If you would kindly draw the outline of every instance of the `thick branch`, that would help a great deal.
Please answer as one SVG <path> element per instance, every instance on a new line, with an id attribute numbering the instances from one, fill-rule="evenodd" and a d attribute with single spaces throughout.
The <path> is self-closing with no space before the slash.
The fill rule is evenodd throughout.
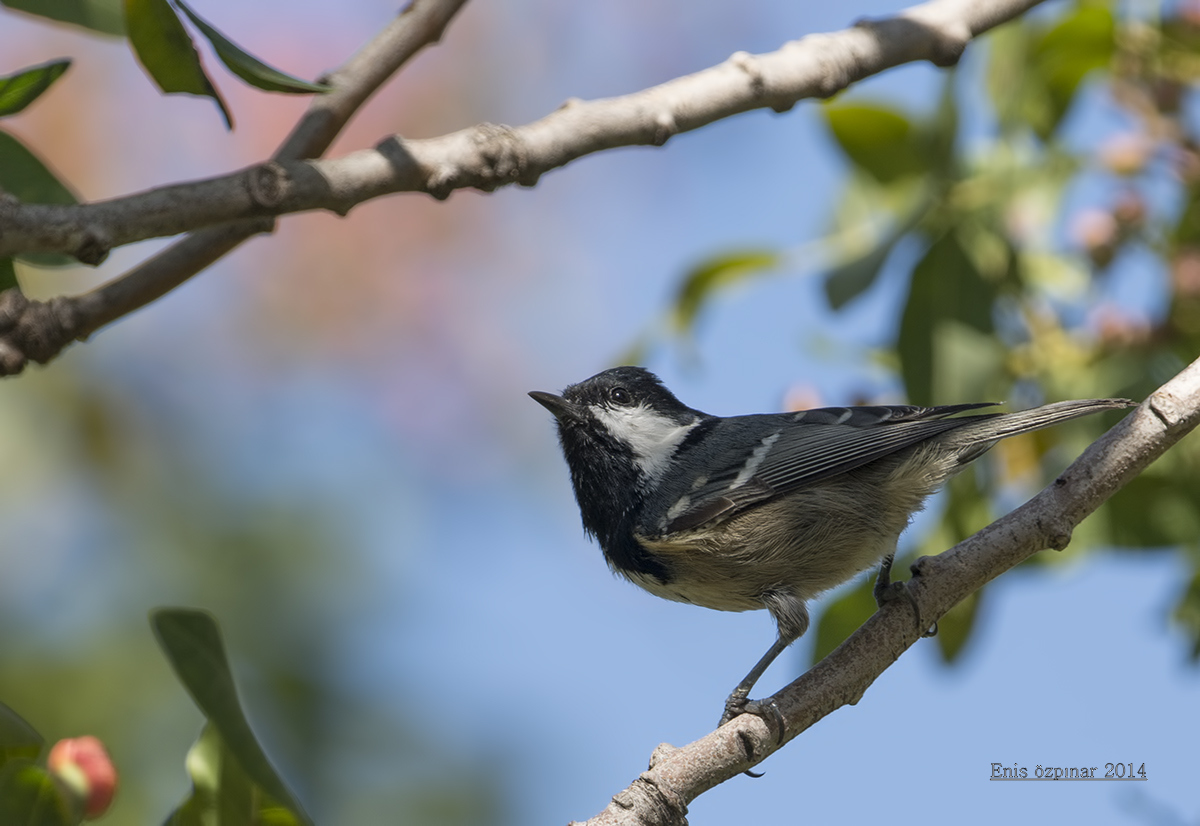
<path id="1" fill-rule="evenodd" d="M 909 587 L 921 608 L 920 624 L 933 623 L 977 588 L 1041 550 L 1066 547 L 1075 526 L 1200 423 L 1200 360 L 1196 360 L 1082 454 L 1054 483 L 1021 507 L 941 555 L 919 559 Z M 684 824 L 688 803 L 710 788 L 752 767 L 780 747 L 775 735 L 761 718 L 744 714 L 709 735 L 678 750 L 664 744 L 652 755 L 650 768 L 587 824 L 639 824 Z M 878 676 L 921 637 L 908 604 L 894 601 L 881 609 L 829 656 L 771 698 L 786 722 L 781 741 L 790 740 L 839 707 L 857 702 Z"/>
<path id="2" fill-rule="evenodd" d="M 811 35 L 763 56 L 739 52 L 720 65 L 630 95 L 587 102 L 572 100 L 541 120 L 516 128 L 484 124 L 428 141 L 388 137 L 376 147 L 332 161 L 286 162 L 318 153 L 282 153 L 272 162 L 220 177 L 166 187 L 108 201 L 76 206 L 9 204 L 0 241 L 0 256 L 31 252 L 62 251 L 93 261 L 112 247 L 230 221 L 322 209 L 344 214 L 356 204 L 390 193 L 419 191 L 444 199 L 455 189 L 471 187 L 487 191 L 513 183 L 532 187 L 545 172 L 597 151 L 633 145 L 663 145 L 670 137 L 749 110 L 767 107 L 783 113 L 804 98 L 827 97 L 863 78 L 903 63 L 926 59 L 940 66 L 955 64 L 972 37 L 1034 6 L 1039 0 L 933 0 L 890 18 L 862 22 L 840 33 Z"/>

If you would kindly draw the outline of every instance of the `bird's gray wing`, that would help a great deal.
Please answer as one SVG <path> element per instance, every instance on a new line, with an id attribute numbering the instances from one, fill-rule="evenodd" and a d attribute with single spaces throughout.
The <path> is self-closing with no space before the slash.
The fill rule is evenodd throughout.
<path id="1" fill-rule="evenodd" d="M 739 447 L 705 463 L 713 471 L 700 478 L 666 510 L 663 527 L 667 533 L 695 528 L 804 485 L 852 470 L 945 432 L 1000 414 L 947 419 L 956 413 L 995 405 L 991 402 L 937 407 L 883 406 L 814 409 L 793 414 L 735 417 L 722 420 L 720 425 Z"/>

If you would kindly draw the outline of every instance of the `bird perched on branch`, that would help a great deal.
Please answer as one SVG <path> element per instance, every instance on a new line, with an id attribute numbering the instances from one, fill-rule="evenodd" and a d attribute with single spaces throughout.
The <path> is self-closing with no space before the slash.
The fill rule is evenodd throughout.
<path id="1" fill-rule="evenodd" d="M 612 570 L 659 597 L 725 611 L 768 610 L 777 624 L 778 638 L 726 700 L 722 723 L 743 712 L 779 714 L 747 699 L 755 683 L 775 658 L 809 626 L 808 601 L 878 564 L 875 594 L 880 603 L 895 597 L 889 574 L 899 535 L 932 492 L 1001 439 L 1105 410 L 1134 406 L 1124 398 L 1063 401 L 1015 413 L 958 414 L 995 405 L 984 403 L 932 407 L 880 406 L 825 408 L 787 413 L 716 417 L 684 405 L 650 371 L 628 366 L 607 370 L 555 394 L 533 390 L 529 395 L 554 415 L 586 533 L 597 539 Z"/>

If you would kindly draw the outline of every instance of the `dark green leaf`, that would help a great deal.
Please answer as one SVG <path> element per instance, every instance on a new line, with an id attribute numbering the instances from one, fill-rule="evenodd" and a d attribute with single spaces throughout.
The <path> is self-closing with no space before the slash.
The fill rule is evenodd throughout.
<path id="1" fill-rule="evenodd" d="M 1197 570 L 1173 611 L 1173 617 L 1176 623 L 1181 626 L 1191 642 L 1190 656 L 1193 661 L 1200 660 L 1200 571 Z"/>
<path id="2" fill-rule="evenodd" d="M 814 648 L 811 661 L 818 662 L 834 650 L 870 616 L 877 610 L 873 593 L 874 579 L 869 577 L 828 603 L 816 622 Z"/>
<path id="3" fill-rule="evenodd" d="M 1000 122 L 1007 132 L 1025 126 L 1045 141 L 1052 135 L 1069 109 L 1080 83 L 1091 71 L 1108 67 L 1114 54 L 1115 26 L 1111 10 L 1097 4 L 1082 4 L 1051 27 L 1039 27 L 1028 23 L 999 30 L 993 40 L 988 75 L 988 85 Z"/>
<path id="4" fill-rule="evenodd" d="M 71 63 L 70 59 L 59 59 L 26 69 L 14 74 L 0 77 L 0 117 L 11 115 L 20 112 L 44 92 L 67 70 Z"/>
<path id="5" fill-rule="evenodd" d="M 300 804 L 288 789 L 266 756 L 251 729 L 241 708 L 219 630 L 211 616 L 204 612 L 184 609 L 161 609 L 152 613 L 151 622 L 160 645 L 181 681 L 245 773 L 270 796 L 292 810 L 304 824 L 311 823 Z"/>
<path id="6" fill-rule="evenodd" d="M 1193 542 L 1200 533 L 1200 494 L 1196 490 L 1195 475 L 1188 473 L 1165 473 L 1152 469 L 1135 478 L 1116 496 L 1107 503 L 1110 541 L 1126 547 L 1169 547 Z"/>
<path id="7" fill-rule="evenodd" d="M 254 786 L 225 744 L 216 728 L 212 724 L 206 725 L 200 736 L 187 755 L 186 765 L 193 784 L 192 793 L 167 821 L 168 826 L 198 826 L 211 822 L 229 826 L 249 826 L 257 822 L 254 799 Z"/>
<path id="8" fill-rule="evenodd" d="M 699 313 L 715 291 L 760 274 L 777 265 L 780 259 L 779 253 L 771 251 L 751 251 L 717 255 L 703 262 L 689 272 L 680 287 L 675 301 L 674 318 L 676 329 L 682 331 L 690 329 Z"/>
<path id="9" fill-rule="evenodd" d="M 29 150 L 9 133 L 0 130 L 0 188 L 25 203 L 59 204 L 74 204 L 78 201 L 68 188 Z"/>
<path id="10" fill-rule="evenodd" d="M 837 310 L 872 286 L 880 270 L 890 255 L 900 236 L 894 234 L 860 257 L 835 267 L 825 277 L 824 288 L 831 308 Z"/>
<path id="11" fill-rule="evenodd" d="M 12 288 L 19 288 L 19 283 L 16 277 L 14 263 L 12 258 L 0 258 L 0 292 Z"/>
<path id="12" fill-rule="evenodd" d="M 81 818 L 76 801 L 60 787 L 46 770 L 26 760 L 14 760 L 5 764 L 0 770 L 0 824 L 7 826 L 76 826 Z"/>
<path id="13" fill-rule="evenodd" d="M 44 740 L 41 735 L 12 709 L 0 701 L 0 768 L 10 760 L 21 758 L 31 761 L 36 760 L 40 753 L 44 744 Z"/>
<path id="14" fill-rule="evenodd" d="M 983 591 L 981 590 L 970 593 L 939 619 L 937 632 L 934 638 L 939 652 L 946 663 L 953 663 L 962 652 L 973 630 Z"/>
<path id="15" fill-rule="evenodd" d="M 886 107 L 861 104 L 826 105 L 822 110 L 836 142 L 854 164 L 882 183 L 888 183 L 903 177 L 924 172 L 928 167 L 917 131 L 904 115 Z"/>
<path id="16" fill-rule="evenodd" d="M 1074 11 L 1048 30 L 1034 43 L 1032 51 L 1033 66 L 1049 93 L 1056 125 L 1068 109 L 1080 83 L 1091 71 L 1108 67 L 1113 55 L 1115 44 L 1115 25 L 1111 9 L 1100 4 L 1081 4 Z"/>
<path id="17" fill-rule="evenodd" d="M 97 32 L 124 37 L 125 31 L 122 9 L 122 0 L 0 0 L 0 4 L 10 8 L 62 22 L 71 23 Z"/>
<path id="18" fill-rule="evenodd" d="M 181 0 L 174 1 L 209 40 L 221 61 L 236 75 L 254 87 L 268 91 L 298 94 L 328 92 L 331 86 L 307 82 L 265 64 L 231 41 L 197 14 Z"/>
<path id="19" fill-rule="evenodd" d="M 166 93 L 185 93 L 212 98 L 222 113 L 228 128 L 232 129 L 232 118 L 225 103 L 205 72 L 199 54 L 186 30 L 167 0 L 124 0 L 128 36 L 140 62 L 161 90 Z"/>
<path id="20" fill-rule="evenodd" d="M 986 333 L 992 331 L 992 306 L 996 296 L 996 285 L 983 278 L 963 248 L 956 233 L 948 232 L 934 242 L 914 269 L 908 295 L 902 316 L 897 346 L 908 397 L 913 403 L 928 404 L 934 401 L 934 377 L 938 368 L 935 359 L 935 341 L 944 323 L 956 322 Z M 937 399 L 941 404 L 952 400 Z"/>

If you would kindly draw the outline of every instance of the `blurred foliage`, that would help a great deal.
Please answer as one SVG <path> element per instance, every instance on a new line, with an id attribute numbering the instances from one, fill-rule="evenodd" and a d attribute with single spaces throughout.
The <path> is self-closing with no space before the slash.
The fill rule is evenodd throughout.
<path id="1" fill-rule="evenodd" d="M 189 755 L 188 764 L 194 785 L 194 795 L 175 813 L 170 822 L 182 826 L 207 823 L 210 819 L 209 812 L 230 813 L 217 819 L 220 823 L 255 822 L 266 811 L 282 808 L 287 812 L 285 820 L 273 815 L 272 822 L 294 822 L 310 824 L 310 819 L 263 752 L 242 710 L 218 628 L 212 618 L 204 612 L 178 609 L 163 609 L 153 613 L 151 620 L 158 640 L 178 676 L 206 717 L 205 731 Z"/>
<path id="2" fill-rule="evenodd" d="M 228 780 L 231 799 L 239 789 L 272 788 L 248 768 L 231 776 L 231 767 L 255 763 L 246 753 L 250 724 L 288 784 L 321 822 L 408 822 L 462 824 L 500 821 L 499 769 L 447 751 L 392 703 L 348 694 L 343 682 L 347 630 L 338 605 L 362 600 L 366 577 L 345 545 L 354 528 L 344 522 L 344 503 L 301 490 L 258 490 L 220 475 L 231 469 L 208 462 L 204 438 L 163 407 L 162 387 L 147 405 L 130 401 L 138 394 L 111 377 L 78 375 L 66 362 L 22 378 L 21 404 L 0 405 L 0 455 L 13 472 L 4 478 L 0 517 L 7 525 L 0 553 L 6 576 L 0 579 L 0 696 L 20 717 L 0 707 L 0 756 L 16 737 L 27 746 L 13 757 L 30 765 L 17 779 L 29 783 L 41 776 L 17 721 L 23 719 L 50 740 L 90 732 L 105 742 L 122 777 L 108 824 L 161 823 L 185 797 L 184 780 L 194 786 L 184 813 L 202 811 L 212 799 L 213 778 Z M 220 619 L 247 692 L 242 724 L 229 722 L 239 706 L 215 629 L 189 634 L 191 614 L 167 614 L 178 621 L 166 630 L 157 613 L 160 638 L 206 716 L 192 707 L 145 626 L 145 612 L 164 601 L 203 606 Z M 286 796 L 276 788 L 252 800 L 261 813 Z M 212 728 L 184 762 L 207 715 Z M 354 772 L 353 795 L 345 795 L 345 772 Z"/>
<path id="3" fill-rule="evenodd" d="M 841 310 L 874 288 L 902 242 L 920 251 L 897 314 L 896 336 L 881 361 L 892 366 L 910 402 L 925 405 L 1008 398 L 1026 406 L 1063 397 L 1144 396 L 1200 354 L 1200 126 L 1196 89 L 1200 74 L 1200 4 L 1190 0 L 1150 11 L 1085 0 L 1052 16 L 1035 14 L 989 34 L 983 84 L 948 72 L 944 93 L 933 113 L 918 115 L 853 94 L 822 108 L 829 133 L 850 165 L 828 236 L 822 242 L 825 293 L 832 309 Z M 1200 536 L 1200 445 L 1195 437 L 1181 443 L 1078 529 L 1070 554 L 1114 544 L 1128 551 L 1173 547 L 1197 550 Z M 936 528 L 914 541 L 920 554 L 939 553 L 993 519 L 995 498 L 1030 493 L 1115 415 L 1006 441 L 989 465 L 950 484 Z M 829 652 L 875 608 L 864 585 L 830 602 L 817 624 L 817 656 Z M 698 307 L 714 300 L 725 281 L 695 277 L 727 259 L 719 254 L 686 276 L 672 319 L 686 333 Z M 978 600 L 974 598 L 941 621 L 942 656 L 952 661 L 969 642 Z M 1200 589 L 1192 584 L 1172 613 L 1200 659 Z M 1068 127 L 1084 96 L 1115 111 L 1083 141 L 1068 136 Z M 962 132 L 958 110 L 965 96 L 986 102 L 993 124 L 984 140 Z M 1128 311 L 1119 296 L 1130 289 L 1164 295 L 1141 303 L 1162 311 Z M 1082 189 L 1100 192 L 1099 201 L 1076 207 L 1070 195 Z M 785 254 L 761 259 L 786 271 Z"/>

